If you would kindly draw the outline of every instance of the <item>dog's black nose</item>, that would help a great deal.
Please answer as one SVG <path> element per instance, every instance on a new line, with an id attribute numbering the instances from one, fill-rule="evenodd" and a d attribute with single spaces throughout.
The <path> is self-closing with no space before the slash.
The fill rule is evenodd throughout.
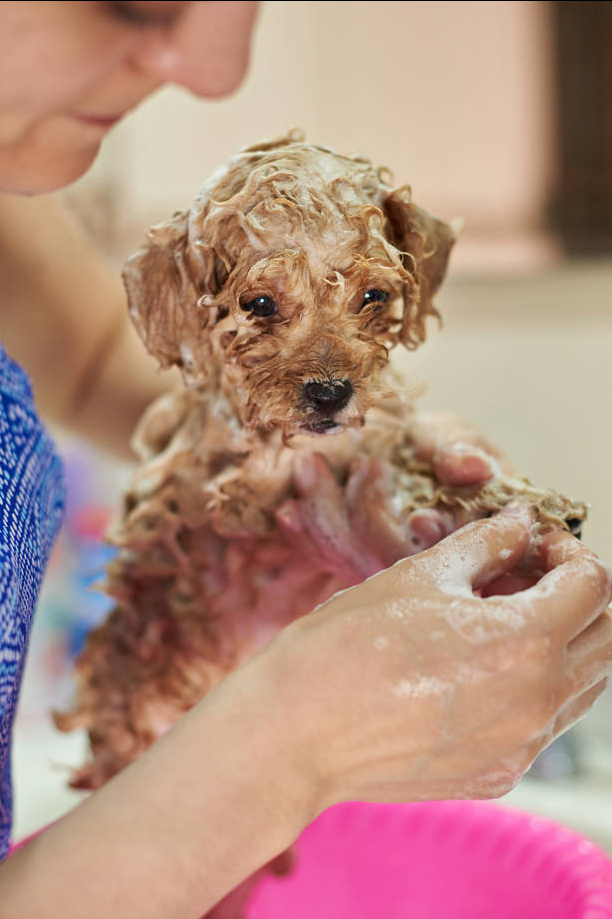
<path id="1" fill-rule="evenodd" d="M 330 416 L 338 412 L 346 406 L 352 396 L 353 388 L 349 380 L 336 380 L 323 382 L 311 381 L 304 384 L 303 389 L 304 398 L 309 407 L 313 408 L 321 415 Z"/>

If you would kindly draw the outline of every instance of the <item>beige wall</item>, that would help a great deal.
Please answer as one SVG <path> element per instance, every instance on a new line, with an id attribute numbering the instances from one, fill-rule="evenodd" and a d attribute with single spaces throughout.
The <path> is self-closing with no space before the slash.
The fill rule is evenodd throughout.
<path id="1" fill-rule="evenodd" d="M 301 125 L 313 141 L 348 153 L 357 150 L 392 168 L 399 183 L 410 182 L 417 201 L 447 219 L 462 215 L 467 221 L 466 234 L 455 263 L 471 262 L 474 236 L 489 243 L 479 262 L 485 265 L 498 256 L 497 239 L 523 257 L 538 225 L 553 171 L 551 83 L 547 2 L 277 2 L 264 2 L 255 39 L 251 71 L 242 89 L 231 99 L 205 102 L 170 87 L 148 102 L 110 137 L 92 175 L 80 185 L 86 189 L 110 186 L 115 192 L 115 219 L 127 228 L 126 245 L 143 226 L 187 205 L 202 181 L 223 159 L 245 145 Z"/>

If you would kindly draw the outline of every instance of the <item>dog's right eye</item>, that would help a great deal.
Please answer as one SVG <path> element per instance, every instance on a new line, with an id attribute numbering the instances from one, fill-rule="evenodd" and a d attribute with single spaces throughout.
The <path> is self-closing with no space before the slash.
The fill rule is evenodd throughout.
<path id="1" fill-rule="evenodd" d="M 388 300 L 389 296 L 387 292 L 374 288 L 366 291 L 361 304 L 361 309 L 371 304 L 384 303 Z"/>
<path id="2" fill-rule="evenodd" d="M 241 305 L 242 309 L 260 317 L 264 317 L 272 315 L 277 312 L 277 306 L 273 298 L 266 296 L 259 296 Z"/>

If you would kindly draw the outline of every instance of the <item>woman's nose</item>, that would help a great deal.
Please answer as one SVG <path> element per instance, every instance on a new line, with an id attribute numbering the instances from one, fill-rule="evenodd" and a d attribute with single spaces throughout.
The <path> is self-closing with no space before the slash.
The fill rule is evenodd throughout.
<path id="1" fill-rule="evenodd" d="M 201 97 L 219 97 L 230 93 L 240 85 L 248 67 L 251 36 L 258 6 L 257 2 L 236 2 L 228 3 L 212 0 L 212 2 L 195 2 L 188 5 L 178 21 L 167 30 L 161 30 L 151 34 L 135 54 L 132 63 L 143 72 L 157 77 L 162 82 L 180 85 Z"/>

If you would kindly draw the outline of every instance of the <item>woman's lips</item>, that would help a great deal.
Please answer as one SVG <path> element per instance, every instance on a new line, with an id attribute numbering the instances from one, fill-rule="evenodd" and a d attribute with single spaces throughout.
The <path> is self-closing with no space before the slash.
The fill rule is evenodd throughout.
<path id="1" fill-rule="evenodd" d="M 82 123 L 103 129 L 109 129 L 119 121 L 123 117 L 123 113 L 115 115 L 76 114 L 72 116 L 78 121 Z"/>

